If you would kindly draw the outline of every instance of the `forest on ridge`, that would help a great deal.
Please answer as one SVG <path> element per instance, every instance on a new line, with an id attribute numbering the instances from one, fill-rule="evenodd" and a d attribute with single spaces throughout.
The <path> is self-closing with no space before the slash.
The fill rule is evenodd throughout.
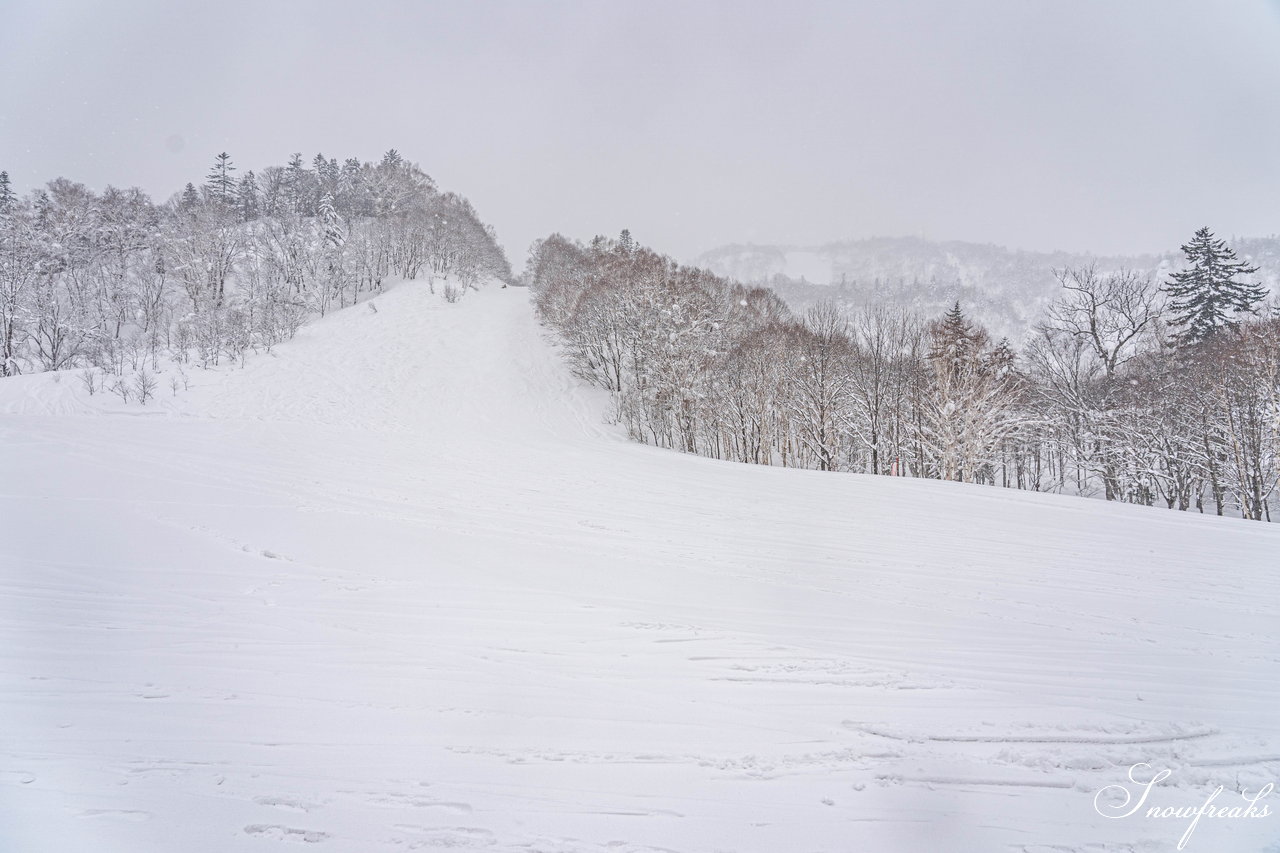
<path id="1" fill-rule="evenodd" d="M 285 164 L 239 173 L 228 153 L 218 155 L 205 179 L 158 203 L 139 190 L 108 187 L 100 193 L 61 177 L 19 198 L 6 173 L 0 172 L 0 376 L 84 367 L 87 388 L 104 387 L 145 399 L 162 356 L 207 367 L 291 338 L 303 322 L 380 290 L 386 278 L 425 279 L 433 290 L 439 281 L 451 302 L 486 278 L 510 279 L 511 268 L 493 233 L 464 196 L 440 190 L 428 174 L 392 149 L 377 163 L 314 156 L 310 166 L 297 153 Z"/>

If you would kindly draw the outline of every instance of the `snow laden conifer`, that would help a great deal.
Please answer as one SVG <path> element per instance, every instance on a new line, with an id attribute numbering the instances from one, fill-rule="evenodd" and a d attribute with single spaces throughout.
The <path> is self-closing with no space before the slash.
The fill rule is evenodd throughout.
<path id="1" fill-rule="evenodd" d="M 230 206 L 235 199 L 236 181 L 231 174 L 236 168 L 227 152 L 223 152 L 216 156 L 214 164 L 206 178 L 206 187 L 211 198 L 224 205 Z"/>
<path id="2" fill-rule="evenodd" d="M 936 476 L 942 479 L 971 482 L 992 481 L 991 464 L 1001 444 L 1016 433 L 1022 422 L 1012 371 L 1016 356 L 1005 339 L 993 347 L 987 330 L 970 322 L 957 302 L 943 317 L 928 328 L 929 350 L 926 358 L 931 373 L 922 402 L 919 439 L 926 449 Z"/>
<path id="3" fill-rule="evenodd" d="M 258 218 L 260 209 L 259 198 L 259 190 L 255 173 L 251 170 L 246 172 L 240 181 L 236 193 L 236 204 L 238 209 L 239 217 L 242 222 L 248 222 Z"/>
<path id="4" fill-rule="evenodd" d="M 181 211 L 188 214 L 193 213 L 200 204 L 201 200 L 200 195 L 193 183 L 188 182 L 185 187 L 181 195 L 178 205 Z"/>
<path id="5" fill-rule="evenodd" d="M 1253 275 L 1259 268 L 1240 261 L 1222 239 L 1217 238 L 1205 227 L 1197 231 L 1192 240 L 1181 247 L 1189 266 L 1172 274 L 1164 289 L 1171 299 L 1171 325 L 1174 329 L 1173 344 L 1182 347 L 1201 343 L 1222 329 L 1237 326 L 1239 315 L 1256 313 L 1258 305 L 1265 297 L 1265 290 L 1260 284 L 1241 281 L 1237 277 Z"/>
<path id="6" fill-rule="evenodd" d="M 316 211 L 311 201 L 314 196 L 312 189 L 314 182 L 314 175 L 305 167 L 301 152 L 296 152 L 291 157 L 286 168 L 284 182 L 289 211 L 297 215 L 304 216 L 315 215 Z"/>
<path id="7" fill-rule="evenodd" d="M 346 240 L 346 234 L 341 217 L 335 208 L 333 196 L 326 192 L 318 204 L 318 222 L 321 240 L 321 257 L 322 279 L 320 283 L 319 304 L 320 314 L 325 314 L 334 300 L 339 298 L 344 281 L 343 250 Z"/>
<path id="8" fill-rule="evenodd" d="M 955 373 L 963 369 L 965 365 L 971 361 L 975 351 L 986 345 L 987 340 L 984 332 L 980 332 L 971 325 L 957 300 L 932 330 L 929 357 L 930 361 Z"/>
<path id="9" fill-rule="evenodd" d="M 7 171 L 0 171 L 0 218 L 5 217 L 15 204 L 17 199 L 16 195 L 12 189 L 10 179 Z"/>

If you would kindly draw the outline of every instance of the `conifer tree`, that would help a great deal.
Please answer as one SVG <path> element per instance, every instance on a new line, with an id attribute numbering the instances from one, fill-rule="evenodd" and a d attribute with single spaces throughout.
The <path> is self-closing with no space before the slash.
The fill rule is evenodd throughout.
<path id="1" fill-rule="evenodd" d="M 960 371 L 986 342 L 982 335 L 969 321 L 957 301 L 942 318 L 934 323 L 930 331 L 931 345 L 928 356 L 929 360 L 940 366 L 944 366 L 954 373 Z"/>
<path id="2" fill-rule="evenodd" d="M 340 175 L 340 185 L 341 191 L 338 205 L 342 214 L 348 217 L 359 215 L 371 215 L 372 207 L 368 202 L 367 189 L 362 177 L 363 173 L 362 165 L 357 158 L 349 158 L 343 163 Z"/>
<path id="3" fill-rule="evenodd" d="M 246 172 L 240 181 L 237 190 L 237 206 L 240 219 L 245 222 L 251 221 L 259 217 L 259 194 L 255 172 L 251 170 Z"/>
<path id="4" fill-rule="evenodd" d="M 206 177 L 206 186 L 212 198 L 225 205 L 230 205 L 234 199 L 236 181 L 230 173 L 237 169 L 232 163 L 228 153 L 222 152 L 215 158 L 215 162 L 210 172 Z"/>
<path id="5" fill-rule="evenodd" d="M 0 171 L 0 216 L 4 215 L 12 208 L 16 201 L 16 195 L 12 189 L 9 176 L 7 171 Z"/>
<path id="6" fill-rule="evenodd" d="M 318 209 L 323 243 L 328 250 L 337 250 L 341 248 L 346 239 L 341 218 L 335 209 L 333 195 L 326 193 L 320 203 Z"/>
<path id="7" fill-rule="evenodd" d="M 180 202 L 181 209 L 187 212 L 193 211 L 200 204 L 200 195 L 193 183 L 189 182 L 184 189 Z"/>
<path id="8" fill-rule="evenodd" d="M 1234 251 L 1205 227 L 1198 230 L 1191 241 L 1181 247 L 1189 264 L 1186 268 L 1172 275 L 1163 289 L 1171 298 L 1171 326 L 1175 328 L 1174 343 L 1179 346 L 1193 345 L 1205 341 L 1223 328 L 1235 327 L 1240 314 L 1255 314 L 1266 293 L 1261 284 L 1239 281 L 1236 277 L 1253 275 L 1259 268 L 1237 260 Z"/>
<path id="9" fill-rule="evenodd" d="M 311 174 L 305 167 L 301 153 L 294 153 L 289 161 L 286 173 L 286 185 L 291 209 L 293 213 L 301 215 L 310 215 L 314 213 L 309 196 L 309 186 L 312 178 Z"/>

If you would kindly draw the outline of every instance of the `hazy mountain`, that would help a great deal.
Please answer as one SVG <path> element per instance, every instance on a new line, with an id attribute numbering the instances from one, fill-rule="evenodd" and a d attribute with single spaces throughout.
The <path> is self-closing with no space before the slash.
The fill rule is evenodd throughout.
<path id="1" fill-rule="evenodd" d="M 910 307 L 926 315 L 940 313 L 957 299 L 974 316 L 986 323 L 994 334 L 1019 340 L 1039 317 L 1044 305 L 1058 290 L 1054 269 L 1094 264 L 1101 270 L 1128 268 L 1150 271 L 1160 281 L 1180 266 L 1182 256 L 1176 247 L 1161 255 L 1098 256 L 1085 253 L 1020 251 L 994 245 L 906 237 L 853 240 L 812 247 L 761 245 L 729 245 L 707 252 L 695 259 L 696 264 L 741 281 L 769 285 L 799 311 L 826 297 L 852 305 L 881 302 Z M 1280 237 L 1230 239 L 1238 255 L 1260 266 L 1259 277 L 1275 292 L 1280 284 Z"/>

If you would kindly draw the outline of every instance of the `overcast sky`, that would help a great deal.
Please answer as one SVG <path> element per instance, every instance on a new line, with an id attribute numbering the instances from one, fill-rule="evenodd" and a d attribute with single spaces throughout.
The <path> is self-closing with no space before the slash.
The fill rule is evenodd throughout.
<path id="1" fill-rule="evenodd" d="M 710 2 L 220 2 L 203 9 L 181 2 L 1 0 L 0 22 L 0 163 L 23 192 L 59 174 L 97 187 L 138 184 L 159 199 L 204 176 L 215 154 L 225 149 L 242 169 L 284 162 L 292 152 L 376 160 L 390 146 L 472 200 L 520 265 L 530 241 L 555 229 L 580 239 L 629 227 L 639 240 L 683 259 L 730 241 L 813 243 L 864 236 L 914 234 L 1037 249 L 1144 251 L 1174 248 L 1204 223 L 1226 236 L 1280 233 L 1280 0 L 1120 0 L 716 3 Z"/>

